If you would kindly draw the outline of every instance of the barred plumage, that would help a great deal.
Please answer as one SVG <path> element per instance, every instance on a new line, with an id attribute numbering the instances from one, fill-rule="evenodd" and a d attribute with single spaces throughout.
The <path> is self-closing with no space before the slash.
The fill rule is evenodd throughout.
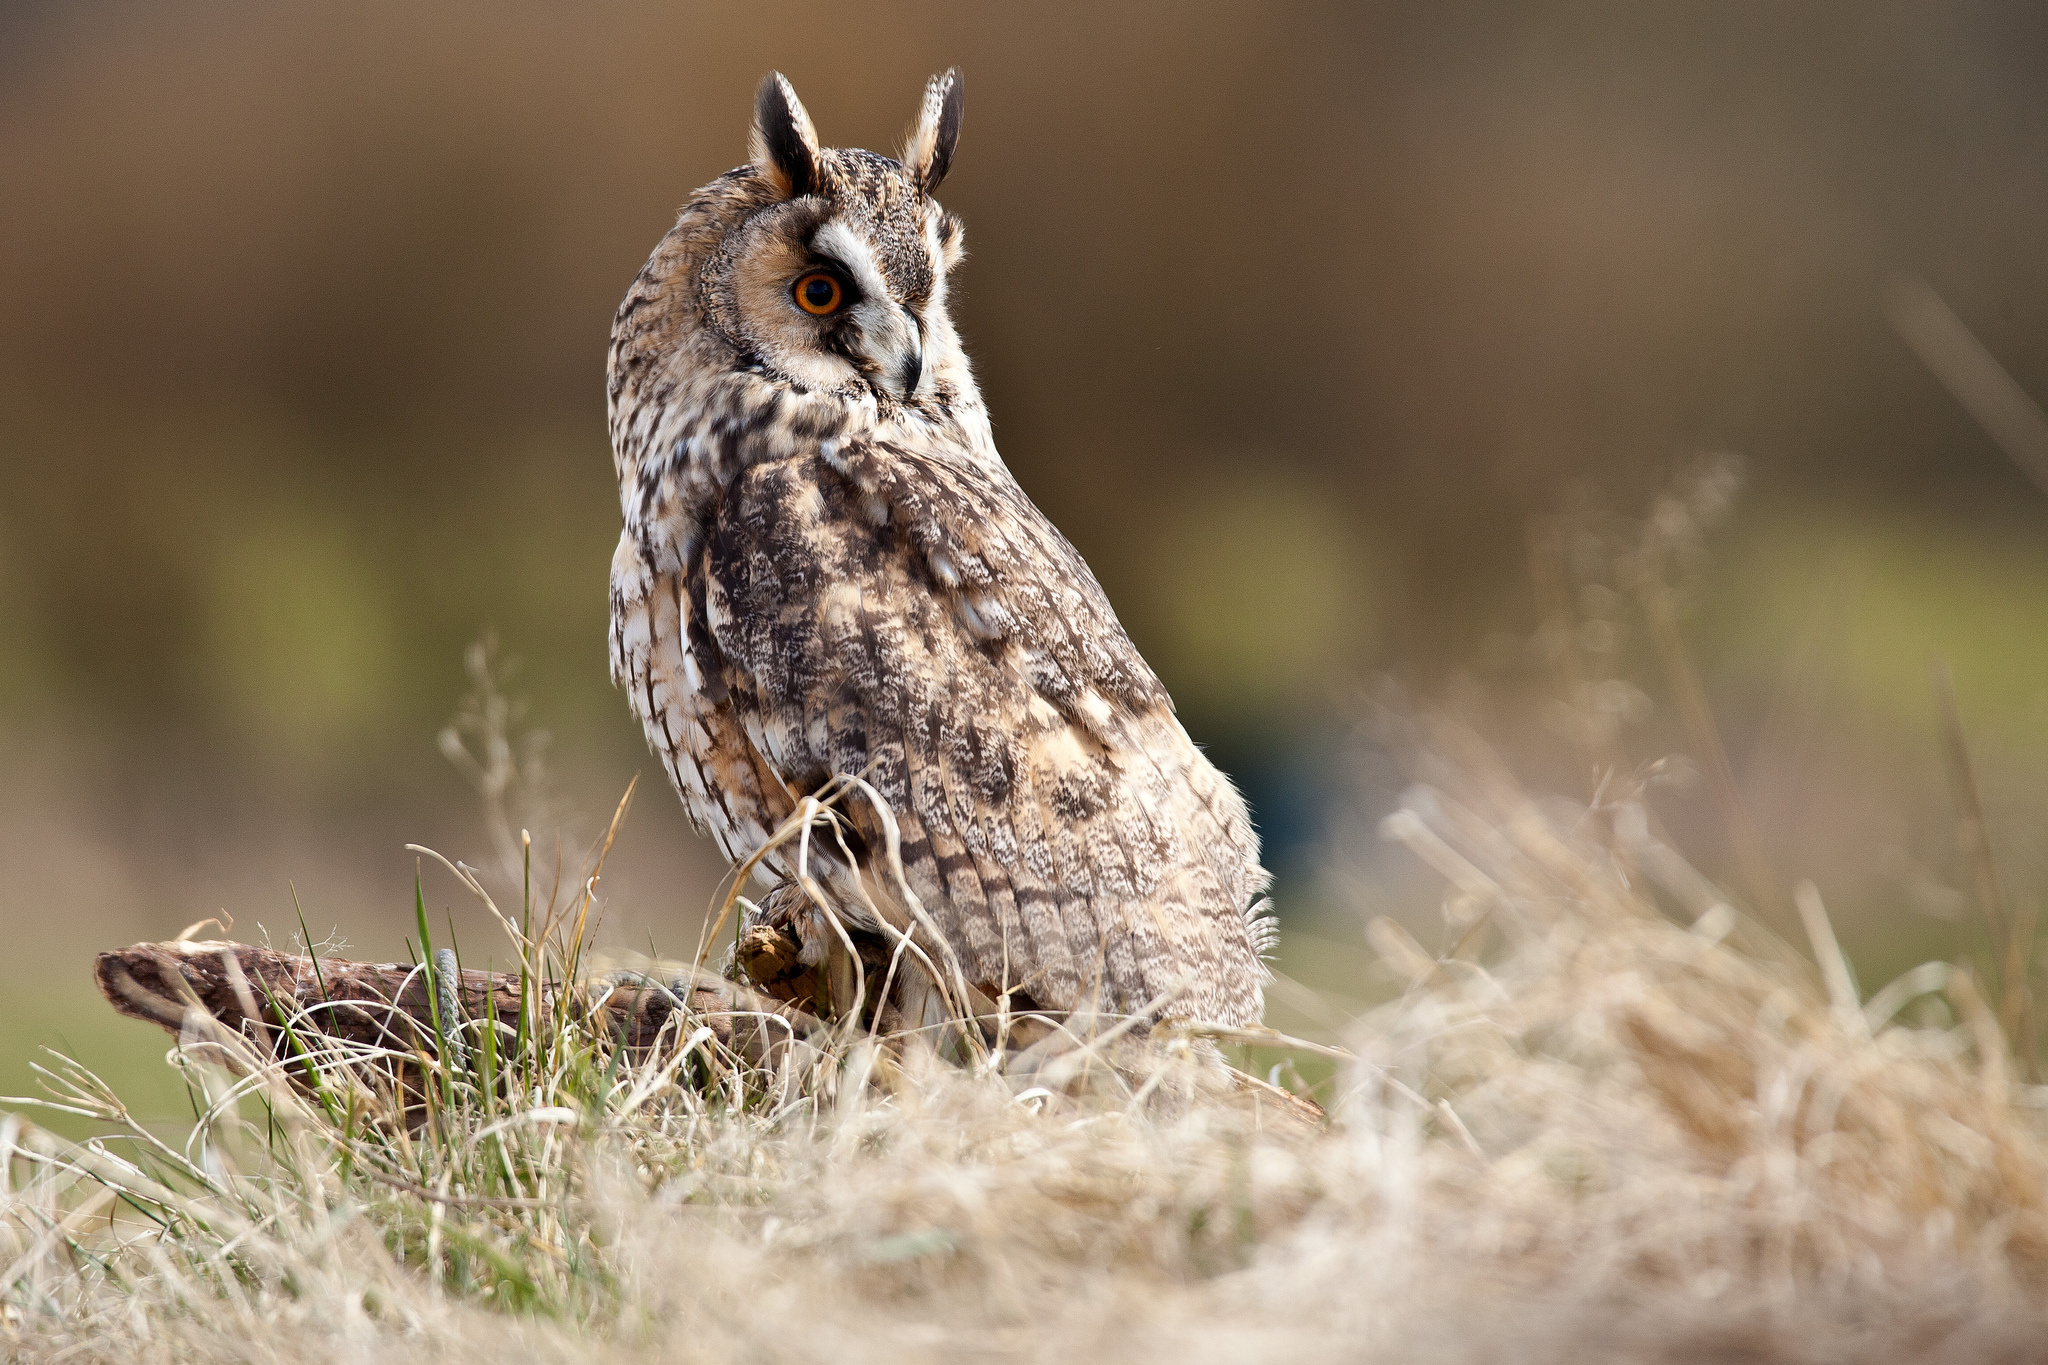
<path id="1" fill-rule="evenodd" d="M 788 82 L 771 75 L 757 99 L 753 161 L 699 191 L 633 283 L 614 323 L 609 376 L 610 422 L 625 525 L 612 570 L 612 666 L 693 819 L 738 860 L 835 774 L 865 774 L 896 812 L 909 883 L 975 986 L 1043 1009 L 1132 1011 L 1166 996 L 1163 1013 L 1240 1025 L 1261 1014 L 1263 869 L 1242 798 L 1191 743 L 1080 555 L 1024 495 L 996 453 L 982 401 L 946 309 L 946 275 L 962 258 L 962 227 L 932 199 L 950 164 L 960 125 L 960 82 L 953 72 L 933 81 L 901 163 L 863 151 L 821 149 Z M 902 928 L 915 926 L 890 886 L 814 846 L 813 863 L 849 923 L 868 921 L 867 902 Z M 881 848 L 877 818 L 860 803 L 848 808 L 858 839 Z M 791 861 L 777 853 L 768 867 L 787 878 Z"/>

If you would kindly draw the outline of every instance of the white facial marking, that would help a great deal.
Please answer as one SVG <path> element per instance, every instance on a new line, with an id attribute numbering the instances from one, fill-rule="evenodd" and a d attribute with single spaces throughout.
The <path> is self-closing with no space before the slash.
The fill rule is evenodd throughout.
<path id="1" fill-rule="evenodd" d="M 835 219 L 824 225 L 812 236 L 812 247 L 819 254 L 841 264 L 865 298 L 886 301 L 890 296 L 888 287 L 866 242 L 844 221 Z"/>
<path id="2" fill-rule="evenodd" d="M 929 386 L 929 371 L 924 362 L 921 322 L 894 299 L 867 243 L 844 220 L 832 220 L 812 235 L 812 250 L 842 266 L 860 296 L 848 311 L 858 330 L 856 348 L 870 368 L 866 378 L 899 398 L 908 398 Z"/>

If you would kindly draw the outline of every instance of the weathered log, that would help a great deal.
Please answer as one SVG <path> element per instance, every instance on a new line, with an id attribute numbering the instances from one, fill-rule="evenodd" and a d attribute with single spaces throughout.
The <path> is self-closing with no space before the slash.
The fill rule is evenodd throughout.
<path id="1" fill-rule="evenodd" d="M 283 953 L 253 945 L 212 941 L 142 943 L 99 955 L 94 964 L 98 988 L 117 1012 L 179 1032 L 186 1026 L 190 1010 L 201 1009 L 232 1033 L 262 1041 L 275 1051 L 285 1046 L 279 1023 L 309 1010 L 312 1031 L 347 1042 L 439 1054 L 426 971 L 408 964 L 370 963 Z M 687 1012 L 689 1027 L 708 1026 L 719 1043 L 759 1064 L 822 1027 L 814 1015 L 707 971 L 671 965 L 642 971 L 620 969 L 602 974 L 576 990 L 556 986 L 538 991 L 543 1026 L 562 1008 L 611 1029 L 632 1053 L 653 1048 L 678 1011 Z M 468 969 L 455 974 L 454 993 L 463 1020 L 494 1019 L 516 1028 L 521 1010 L 518 975 Z"/>
<path id="2" fill-rule="evenodd" d="M 118 1012 L 183 1034 L 199 1013 L 282 1059 L 290 1047 L 280 1021 L 311 1013 L 297 1029 L 348 1042 L 432 1058 L 440 1054 L 426 972 L 417 966 L 307 957 L 234 942 L 179 942 L 139 943 L 96 957 L 95 975 L 100 991 Z M 667 1034 L 670 1047 L 680 1043 L 697 1027 L 709 1027 L 718 1043 L 757 1064 L 773 1064 L 830 1026 L 797 1003 L 776 997 L 786 991 L 806 995 L 819 988 L 818 974 L 800 965 L 789 945 L 760 934 L 742 943 L 741 964 L 755 975 L 758 989 L 683 964 L 605 972 L 573 991 L 553 985 L 538 993 L 543 1028 L 559 1009 L 611 1031 L 631 1054 L 646 1055 Z M 1225 1065 L 1197 1073 L 1200 1089 L 1236 1098 L 1287 1124 L 1316 1124 L 1323 1113 L 1314 1103 Z M 471 970 L 450 974 L 461 1020 L 495 1019 L 516 1029 L 520 1010 L 518 975 Z M 1063 1088 L 1071 1082 L 1057 1058 L 1084 1042 L 1046 1025 L 1015 1021 L 1007 1038 L 1019 1061 L 1051 1066 L 1041 1079 Z M 420 1102 L 418 1067 L 408 1063 L 392 1069 L 410 1114 Z M 1097 1060 L 1114 1067 L 1110 1053 Z"/>

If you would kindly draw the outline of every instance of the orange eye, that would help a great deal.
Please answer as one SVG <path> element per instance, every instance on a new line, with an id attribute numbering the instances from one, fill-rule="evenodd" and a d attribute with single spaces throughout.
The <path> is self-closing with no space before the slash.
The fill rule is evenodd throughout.
<path id="1" fill-rule="evenodd" d="M 830 315 L 841 306 L 843 296 L 840 284 L 830 273 L 812 272 L 798 279 L 793 287 L 793 296 L 798 305 L 807 313 L 818 316 Z"/>

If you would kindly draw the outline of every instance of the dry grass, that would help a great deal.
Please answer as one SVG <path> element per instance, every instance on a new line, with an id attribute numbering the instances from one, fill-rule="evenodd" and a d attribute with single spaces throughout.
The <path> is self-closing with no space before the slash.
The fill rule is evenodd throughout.
<path id="1" fill-rule="evenodd" d="M 903 1057 L 854 1035 L 761 1070 L 693 1031 L 639 1063 L 568 1019 L 525 1039 L 472 1032 L 461 1064 L 434 1071 L 425 1126 L 414 1128 L 377 1084 L 379 1057 L 319 1037 L 317 1016 L 297 1019 L 295 1062 L 276 1066 L 195 1017 L 171 1060 L 189 1073 L 204 1114 L 186 1142 L 162 1142 L 75 1067 L 52 1068 L 64 1105 L 105 1119 L 109 1136 L 73 1147 L 9 1116 L 0 1240 L 9 1358 L 27 1361 L 1263 1359 L 2018 1359 L 2039 1356 L 2048 1260 L 2048 1172 L 2036 1089 L 2014 1083 L 1998 1023 L 1963 973 L 1934 965 L 1860 1003 L 1846 983 L 1748 930 L 1625 799 L 1588 809 L 1526 799 L 1457 731 L 1441 732 L 1434 765 L 1387 829 L 1445 874 L 1458 949 L 1438 960 L 1385 921 L 1370 936 L 1407 991 L 1349 1026 L 1326 1129 L 1312 1131 L 1190 1087 L 1202 1064 L 1168 1047 L 1138 1070 L 1052 1094 L 1040 1078 Z M 519 933 L 534 990 L 577 967 L 575 903 Z M 1806 897 L 1820 952 L 1832 953 L 1822 909 Z"/>

